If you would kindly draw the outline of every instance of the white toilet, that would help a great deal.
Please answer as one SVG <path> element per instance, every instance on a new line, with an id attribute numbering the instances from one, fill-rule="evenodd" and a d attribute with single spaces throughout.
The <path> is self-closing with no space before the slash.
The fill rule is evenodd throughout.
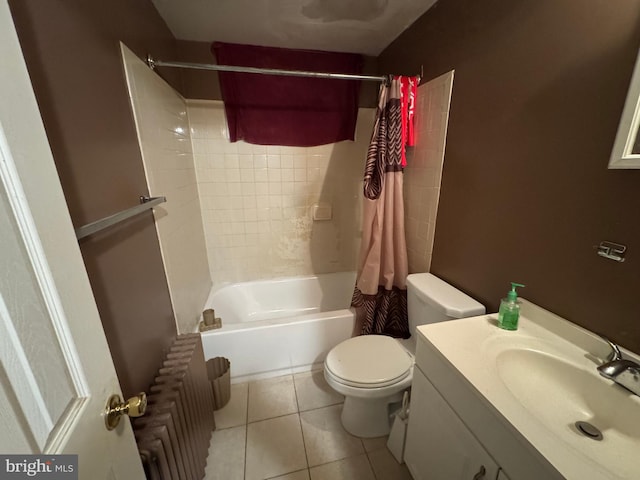
<path id="1" fill-rule="evenodd" d="M 400 340 L 381 335 L 367 335 L 354 337 L 340 343 L 329 352 L 324 363 L 324 376 L 330 386 L 345 397 L 341 417 L 344 428 L 353 435 L 366 438 L 389 435 L 392 404 L 402 401 L 403 392 L 411 386 L 413 375 L 416 327 L 420 325 L 485 314 L 485 306 L 430 273 L 420 273 L 407 276 L 408 319 L 412 340 Z"/>

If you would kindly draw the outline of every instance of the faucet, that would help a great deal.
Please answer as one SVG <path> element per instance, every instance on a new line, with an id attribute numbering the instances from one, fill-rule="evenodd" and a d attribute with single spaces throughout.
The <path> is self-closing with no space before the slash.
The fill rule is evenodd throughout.
<path id="1" fill-rule="evenodd" d="M 612 350 L 604 364 L 597 367 L 598 372 L 604 377 L 609 379 L 622 386 L 636 395 L 640 396 L 640 364 L 628 359 L 623 359 L 619 347 L 614 343 L 604 337 L 601 338 L 608 343 Z"/>

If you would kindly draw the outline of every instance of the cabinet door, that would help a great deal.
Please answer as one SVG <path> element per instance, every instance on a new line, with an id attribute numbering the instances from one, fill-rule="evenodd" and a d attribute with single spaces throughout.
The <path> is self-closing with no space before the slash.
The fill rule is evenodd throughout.
<path id="1" fill-rule="evenodd" d="M 415 368 L 412 388 L 411 407 L 404 459 L 415 480 L 496 480 L 499 467 L 418 368 Z"/>

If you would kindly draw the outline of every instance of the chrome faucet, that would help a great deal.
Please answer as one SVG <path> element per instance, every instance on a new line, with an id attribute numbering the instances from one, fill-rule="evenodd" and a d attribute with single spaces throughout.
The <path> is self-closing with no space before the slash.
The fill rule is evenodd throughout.
<path id="1" fill-rule="evenodd" d="M 622 386 L 636 395 L 640 396 L 640 364 L 628 359 L 623 359 L 620 350 L 616 344 L 603 337 L 603 338 L 610 346 L 612 351 L 605 362 L 597 368 L 598 372 L 604 377 L 609 379 Z"/>

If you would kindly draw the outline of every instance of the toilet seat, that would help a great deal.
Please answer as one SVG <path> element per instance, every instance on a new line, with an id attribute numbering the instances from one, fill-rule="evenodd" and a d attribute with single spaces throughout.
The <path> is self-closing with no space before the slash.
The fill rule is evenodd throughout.
<path id="1" fill-rule="evenodd" d="M 325 367 L 327 371 L 336 381 L 352 387 L 368 389 L 378 388 L 396 384 L 400 382 L 411 374 L 413 363 L 413 358 L 396 340 L 390 337 L 381 335 L 365 335 L 351 338 L 339 344 L 330 351 L 325 360 Z"/>

